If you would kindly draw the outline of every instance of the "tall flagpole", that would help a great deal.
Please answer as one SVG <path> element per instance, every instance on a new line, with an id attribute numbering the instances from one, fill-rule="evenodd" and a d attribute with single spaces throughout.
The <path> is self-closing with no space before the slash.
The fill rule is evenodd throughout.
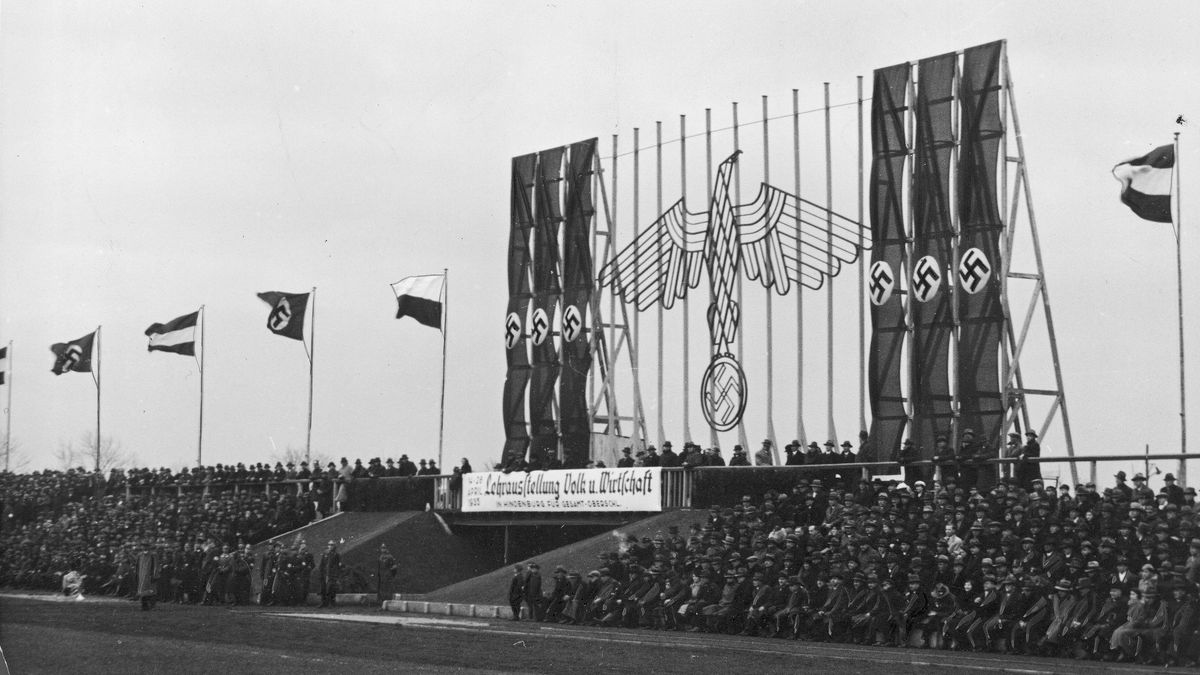
<path id="1" fill-rule="evenodd" d="M 204 327 L 206 322 L 205 307 L 203 304 L 200 308 L 200 320 L 201 348 L 200 359 L 198 364 L 199 368 L 200 395 L 199 402 L 198 446 L 197 447 L 197 466 L 202 466 L 203 425 L 204 417 L 204 383 L 205 353 L 206 341 L 204 337 Z"/>
<path id="2" fill-rule="evenodd" d="M 94 380 L 96 387 L 97 402 L 96 409 L 96 425 L 95 458 L 95 472 L 100 473 L 101 422 L 101 360 L 100 355 L 101 343 L 101 325 L 95 331 L 93 369 L 95 373 Z"/>
<path id="3" fill-rule="evenodd" d="M 1181 235 L 1182 226 L 1181 217 L 1181 194 L 1179 139 L 1179 132 L 1174 133 L 1174 146 L 1175 160 L 1174 175 L 1176 188 L 1174 197 L 1175 211 L 1175 228 L 1177 268 L 1177 287 L 1179 330 L 1180 392 L 1181 454 L 1186 454 L 1186 406 L 1185 383 L 1185 352 L 1182 278 Z M 1179 463 L 1179 480 L 1181 484 L 1187 485 L 1186 468 L 1186 460 L 1181 459 Z"/>
<path id="4" fill-rule="evenodd" d="M 444 409 L 446 382 L 446 353 L 448 318 L 448 268 L 443 269 L 443 279 L 441 305 L 442 323 L 441 329 L 443 340 L 442 347 L 441 391 L 439 409 L 439 427 L 438 460 L 440 470 L 445 474 L 445 468 L 443 460 L 444 422 Z"/>
<path id="5" fill-rule="evenodd" d="M 836 444 L 837 439 L 834 410 L 834 308 L 833 277 L 831 273 L 826 280 L 827 302 L 827 381 L 828 441 Z M 825 152 L 826 174 L 826 204 L 827 214 L 826 231 L 827 263 L 831 271 L 833 263 L 832 220 L 833 195 L 830 100 L 830 86 L 827 81 L 824 86 Z"/>
<path id="6" fill-rule="evenodd" d="M 310 363 L 309 380 L 309 398 L 307 428 L 306 447 L 306 461 L 311 462 L 311 438 L 312 422 L 313 400 L 313 380 L 315 353 L 315 299 L 316 287 L 313 287 L 311 291 L 309 313 L 311 317 L 310 327 L 309 350 L 308 354 Z"/>
<path id="7" fill-rule="evenodd" d="M 5 472 L 9 471 L 10 467 L 11 447 L 12 384 L 13 380 L 12 376 L 13 352 L 13 342 L 10 340 L 8 344 L 7 355 L 7 368 L 5 373 L 7 393 L 6 418 L 5 451 Z"/>

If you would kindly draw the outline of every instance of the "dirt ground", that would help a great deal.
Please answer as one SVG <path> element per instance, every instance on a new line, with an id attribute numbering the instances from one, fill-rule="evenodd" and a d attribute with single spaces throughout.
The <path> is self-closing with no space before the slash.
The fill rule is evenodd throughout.
<path id="1" fill-rule="evenodd" d="M 11 674 L 44 673 L 204 673 L 226 675 L 249 673 L 481 673 L 655 673 L 705 674 L 820 672 L 824 675 L 863 673 L 1072 673 L 1165 672 L 1161 669 L 1118 668 L 1108 664 L 915 650 L 903 650 L 684 633 L 557 626 L 510 621 L 402 615 L 361 607 L 327 610 L 247 607 L 234 608 L 164 605 L 145 613 L 133 602 L 90 598 L 84 602 L 65 602 L 48 595 L 41 599 L 0 594 L 0 646 Z"/>

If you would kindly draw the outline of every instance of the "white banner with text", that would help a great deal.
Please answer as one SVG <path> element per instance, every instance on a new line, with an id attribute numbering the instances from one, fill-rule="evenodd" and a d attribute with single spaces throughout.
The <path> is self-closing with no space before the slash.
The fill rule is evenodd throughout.
<path id="1" fill-rule="evenodd" d="M 661 511 L 661 469 L 657 467 L 585 469 L 502 473 L 498 472 L 469 473 L 463 475 L 463 512 L 511 511 L 521 512 Z"/>

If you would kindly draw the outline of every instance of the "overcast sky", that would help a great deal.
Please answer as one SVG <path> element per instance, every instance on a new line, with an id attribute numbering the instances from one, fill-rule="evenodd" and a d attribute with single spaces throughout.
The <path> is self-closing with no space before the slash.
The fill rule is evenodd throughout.
<path id="1" fill-rule="evenodd" d="M 441 337 L 410 320 L 395 321 L 391 281 L 450 269 L 446 462 L 469 456 L 477 467 L 499 459 L 510 157 L 595 136 L 609 156 L 614 133 L 627 151 L 637 126 L 646 149 L 658 119 L 673 140 L 686 113 L 689 134 L 703 130 L 704 108 L 712 108 L 714 127 L 728 127 L 732 102 L 740 102 L 743 122 L 761 119 L 761 95 L 769 95 L 771 116 L 788 114 L 794 88 L 804 110 L 820 108 L 824 81 L 835 104 L 855 102 L 855 77 L 883 66 L 1006 38 L 1061 355 L 1075 449 L 1079 454 L 1177 450 L 1180 441 L 1174 247 L 1170 226 L 1140 221 L 1119 202 L 1111 166 L 1182 134 L 1185 294 L 1188 348 L 1200 355 L 1197 260 L 1199 215 L 1200 126 L 1200 12 L 1194 3 L 1041 2 L 915 3 L 223 2 L 4 2 L 0 12 L 0 343 L 14 342 L 12 436 L 29 468 L 53 467 L 55 449 L 95 427 L 95 389 L 88 374 L 52 375 L 49 344 L 80 337 L 102 324 L 103 430 L 143 464 L 180 467 L 196 460 L 198 373 L 193 359 L 145 350 L 145 326 L 208 306 L 204 462 L 266 461 L 305 443 L 308 365 L 301 344 L 268 333 L 260 291 L 316 292 L 314 452 L 327 457 L 436 457 Z M 859 424 L 856 291 L 851 268 L 837 282 L 835 430 L 827 428 L 824 293 L 806 299 L 805 426 L 809 440 L 853 437 Z M 796 436 L 794 303 L 778 311 L 774 427 L 781 442 Z M 834 114 L 835 209 L 854 215 L 856 109 L 848 105 Z M 678 444 L 683 438 L 678 308 L 668 314 L 665 431 Z M 805 197 L 824 202 L 821 115 L 804 115 Z M 765 383 L 764 328 L 749 299 L 743 330 L 751 387 Z M 790 119 L 771 122 L 771 182 L 791 188 Z M 643 321 L 642 393 L 652 425 L 657 413 L 652 317 Z M 744 128 L 746 184 L 761 178 L 761 125 Z M 641 225 L 654 217 L 653 149 L 642 151 Z M 692 309 L 692 387 L 705 367 L 702 305 Z M 765 393 L 756 389 L 745 416 L 754 444 L 766 433 Z M 689 140 L 689 191 L 703 194 L 703 138 Z M 631 235 L 628 185 L 619 186 L 619 238 Z M 1046 362 L 1025 372 L 1031 387 L 1054 384 Z M 1200 419 L 1200 360 L 1193 370 L 1189 412 Z M 662 197 L 669 206 L 681 193 L 672 163 Z M 707 441 L 697 406 L 690 414 L 691 437 Z M 1050 453 L 1066 452 L 1058 432 L 1047 439 Z M 714 151 L 728 152 L 729 132 L 721 132 Z M 663 151 L 677 164 L 677 144 Z"/>

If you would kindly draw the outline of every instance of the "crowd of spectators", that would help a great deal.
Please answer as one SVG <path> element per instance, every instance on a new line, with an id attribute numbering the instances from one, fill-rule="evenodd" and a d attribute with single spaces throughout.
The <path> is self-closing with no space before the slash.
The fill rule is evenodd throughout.
<path id="1" fill-rule="evenodd" d="M 1168 473 L 1163 489 L 1154 493 L 1139 473 L 1128 486 L 1124 472 L 1117 474 L 1115 485 L 1100 491 L 1090 484 L 1056 487 L 1035 479 L 1001 478 L 986 490 L 963 482 L 960 472 L 947 471 L 943 482 L 855 480 L 850 490 L 841 480 L 799 479 L 791 490 L 743 496 L 741 503 L 714 506 L 684 533 L 674 526 L 652 538 L 628 538 L 618 549 L 601 555 L 593 570 L 570 570 L 560 564 L 544 582 L 537 562 L 516 567 L 508 594 L 517 620 L 523 607 L 533 620 L 601 626 L 618 626 L 921 648 L 985 651 L 1195 666 L 1200 652 L 1197 592 L 1200 579 L 1200 518 L 1193 488 L 1182 489 Z"/>
<path id="2" fill-rule="evenodd" d="M 129 576 L 138 550 L 151 548 L 180 571 L 190 570 L 166 597 L 174 599 L 186 592 L 191 601 L 203 601 L 203 591 L 194 588 L 206 559 L 226 549 L 230 569 L 241 569 L 233 555 L 242 555 L 248 545 L 307 524 L 330 512 L 329 489 L 316 480 L 279 490 L 215 488 L 212 480 L 206 490 L 149 490 L 147 486 L 180 485 L 165 481 L 169 472 L 140 469 L 112 473 L 109 477 L 79 469 L 22 474 L 0 473 L 0 584 L 22 588 L 59 589 L 63 574 L 71 570 L 85 575 L 84 587 L 88 592 L 106 591 L 122 595 L 130 592 Z M 232 600 L 231 592 L 213 595 Z"/>
<path id="3" fill-rule="evenodd" d="M 303 542 L 293 542 L 290 548 L 274 550 L 272 561 L 250 559 L 249 546 L 338 512 L 346 501 L 349 481 L 363 478 L 441 475 L 434 459 L 412 463 L 406 454 L 397 459 L 341 460 L 338 464 L 307 461 L 199 466 L 174 471 L 168 468 L 113 469 L 106 475 L 81 469 L 19 473 L 0 472 L 0 585 L 36 589 L 59 589 L 68 571 L 82 576 L 82 591 L 129 597 L 136 595 L 135 581 L 138 555 L 152 551 L 162 570 L 156 576 L 159 600 L 199 603 L 249 603 L 250 575 L 258 573 L 273 604 L 301 604 L 308 592 L 305 572 L 315 567 Z M 465 458 L 454 474 L 472 470 Z"/>

